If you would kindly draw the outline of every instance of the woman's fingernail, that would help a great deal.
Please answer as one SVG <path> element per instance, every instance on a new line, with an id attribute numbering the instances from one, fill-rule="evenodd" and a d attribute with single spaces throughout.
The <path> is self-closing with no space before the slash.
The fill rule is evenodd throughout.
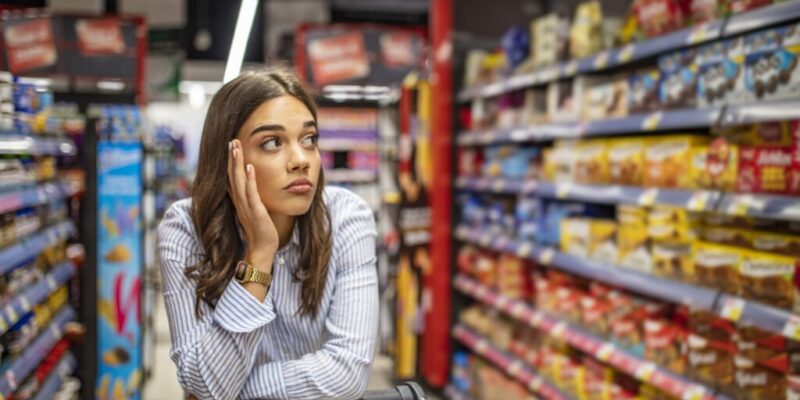
<path id="1" fill-rule="evenodd" d="M 233 158 L 236 159 L 237 157 L 237 150 L 235 147 L 232 152 Z"/>
<path id="2" fill-rule="evenodd" d="M 246 168 L 247 172 L 247 173 L 251 173 L 252 172 L 252 168 L 253 168 L 251 164 L 247 164 Z"/>

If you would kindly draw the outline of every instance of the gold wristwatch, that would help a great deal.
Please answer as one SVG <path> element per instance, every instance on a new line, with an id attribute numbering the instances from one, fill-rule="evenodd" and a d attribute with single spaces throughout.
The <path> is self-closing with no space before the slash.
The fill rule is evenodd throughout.
<path id="1" fill-rule="evenodd" d="M 243 260 L 237 263 L 234 276 L 237 281 L 241 283 L 254 282 L 269 288 L 272 280 L 272 274 L 258 270 L 247 262 Z"/>

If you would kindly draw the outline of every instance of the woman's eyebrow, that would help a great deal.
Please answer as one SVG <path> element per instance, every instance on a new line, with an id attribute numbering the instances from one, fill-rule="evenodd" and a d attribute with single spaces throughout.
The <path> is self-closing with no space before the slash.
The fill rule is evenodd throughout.
<path id="1" fill-rule="evenodd" d="M 285 127 L 283 125 L 277 124 L 269 124 L 265 125 L 262 125 L 257 127 L 251 132 L 251 136 L 256 134 L 257 133 L 265 131 L 285 131 Z"/>
<path id="2" fill-rule="evenodd" d="M 303 128 L 316 128 L 317 126 L 316 121 L 312 120 L 307 120 L 309 121 L 304 122 Z"/>

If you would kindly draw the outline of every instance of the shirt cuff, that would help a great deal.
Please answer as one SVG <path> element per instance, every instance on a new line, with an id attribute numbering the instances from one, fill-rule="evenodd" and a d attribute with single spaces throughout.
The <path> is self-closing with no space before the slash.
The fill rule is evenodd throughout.
<path id="1" fill-rule="evenodd" d="M 230 332 L 241 333 L 247 333 L 263 326 L 272 321 L 276 316 L 273 303 L 271 296 L 272 290 L 268 291 L 267 295 L 263 303 L 259 301 L 251 294 L 237 281 L 231 280 L 227 287 L 218 301 L 214 311 L 214 319 L 222 328 Z"/>

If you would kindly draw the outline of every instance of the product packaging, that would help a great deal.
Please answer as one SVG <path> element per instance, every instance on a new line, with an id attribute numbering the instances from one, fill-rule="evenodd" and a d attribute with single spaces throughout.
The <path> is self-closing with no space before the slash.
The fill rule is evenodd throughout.
<path id="1" fill-rule="evenodd" d="M 628 112 L 628 85 L 627 78 L 622 76 L 608 78 L 597 78 L 587 82 L 586 86 L 583 90 L 582 104 L 581 109 L 581 118 L 588 121 L 626 116 Z"/>
<path id="2" fill-rule="evenodd" d="M 800 278 L 798 270 L 800 263 L 795 253 L 794 257 L 754 251 L 746 251 L 743 257 L 740 270 L 741 288 L 741 294 L 745 297 L 785 309 L 792 309 L 795 302 L 799 306 L 795 308 L 800 311 L 800 299 L 798 299 L 798 287 L 796 281 L 796 275 Z"/>
<path id="3" fill-rule="evenodd" d="M 659 87 L 659 101 L 662 107 L 667 108 L 674 108 L 693 107 L 696 103 L 696 92 L 698 73 L 698 67 L 695 61 L 696 50 L 692 49 L 686 49 L 673 53 L 664 55 L 659 58 L 659 67 L 661 74 L 661 79 Z"/>
<path id="4" fill-rule="evenodd" d="M 647 139 L 639 138 L 632 138 L 630 139 L 614 139 L 608 141 L 609 183 L 630 186 L 643 186 L 645 165 L 644 158 L 645 150 L 648 143 Z"/>
<path id="5" fill-rule="evenodd" d="M 692 188 L 693 184 L 698 181 L 697 176 L 700 172 L 694 170 L 692 160 L 695 153 L 704 149 L 708 142 L 708 138 L 697 136 L 683 135 L 654 138 L 645 152 L 646 169 L 644 179 L 645 186 L 671 188 Z"/>
<path id="6" fill-rule="evenodd" d="M 708 107 L 723 104 L 730 99 L 729 93 L 733 92 L 743 75 L 742 54 L 735 54 L 742 51 L 743 42 L 742 39 L 718 41 L 697 48 L 696 62 L 698 70 L 697 89 L 697 105 L 701 107 Z"/>
<path id="7" fill-rule="evenodd" d="M 635 0 L 632 4 L 632 10 L 636 18 L 639 29 L 643 32 L 644 36 L 650 38 L 662 35 L 684 27 L 688 21 L 688 2 L 683 0 Z"/>
<path id="8" fill-rule="evenodd" d="M 603 16 L 600 2 L 596 0 L 592 0 L 579 4 L 576 8 L 573 22 L 570 28 L 570 44 L 569 49 L 571 58 L 581 58 L 589 56 L 601 50 L 603 44 L 602 39 L 603 37 L 602 32 Z"/>
<path id="9" fill-rule="evenodd" d="M 630 76 L 628 84 L 628 112 L 632 114 L 648 112 L 660 109 L 659 91 L 661 76 L 660 70 L 655 68 L 636 71 Z"/>
<path id="10" fill-rule="evenodd" d="M 698 241 L 694 241 L 693 248 L 692 258 L 694 262 L 694 269 L 697 277 L 696 282 L 733 294 L 738 294 L 741 288 L 739 271 L 746 251 L 734 247 L 715 244 Z"/>
<path id="11" fill-rule="evenodd" d="M 785 27 L 773 28 L 748 35 L 746 41 L 745 86 L 755 100 L 773 99 L 795 97 L 800 91 L 800 73 L 798 73 L 798 52 L 800 52 L 800 26 L 795 24 Z"/>
<path id="12" fill-rule="evenodd" d="M 608 150 L 607 141 L 600 139 L 581 141 L 576 150 L 574 175 L 573 180 L 578 183 L 597 184 L 604 184 L 609 182 L 609 171 Z"/>

